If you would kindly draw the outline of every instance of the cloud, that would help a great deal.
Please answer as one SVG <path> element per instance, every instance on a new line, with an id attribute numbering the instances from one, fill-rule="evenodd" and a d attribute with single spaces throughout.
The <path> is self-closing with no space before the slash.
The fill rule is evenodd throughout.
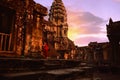
<path id="1" fill-rule="evenodd" d="M 69 11 L 68 14 L 68 21 L 70 28 L 75 27 L 81 31 L 78 33 L 83 34 L 95 34 L 93 33 L 97 34 L 95 33 L 101 33 L 102 27 L 100 27 L 104 24 L 103 23 L 107 22 L 105 20 L 101 18 L 96 16 L 89 12 L 73 12 Z"/>
<path id="2" fill-rule="evenodd" d="M 112 0 L 115 1 L 120 2 L 120 0 Z"/>
<path id="3" fill-rule="evenodd" d="M 97 16 L 96 16 L 93 14 L 89 12 L 75 11 L 68 11 L 68 22 L 69 26 L 68 37 L 76 43 L 74 44 L 78 44 L 80 46 L 86 45 L 90 42 L 97 41 L 99 42 L 108 41 L 107 39 L 106 32 L 106 27 L 105 25 L 107 21 Z"/>
<path id="4" fill-rule="evenodd" d="M 83 15 L 80 15 L 79 18 L 83 20 L 85 22 L 90 23 L 95 25 L 99 25 L 100 24 L 104 21 L 102 18 L 96 16 L 89 12 L 82 12 Z"/>

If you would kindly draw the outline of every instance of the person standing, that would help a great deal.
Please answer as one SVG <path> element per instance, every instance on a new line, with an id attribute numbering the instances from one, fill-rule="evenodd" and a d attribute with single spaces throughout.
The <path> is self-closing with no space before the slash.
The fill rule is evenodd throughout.
<path id="1" fill-rule="evenodd" d="M 43 47 L 43 54 L 46 59 L 48 58 L 48 55 L 49 47 L 47 42 L 44 42 Z"/>

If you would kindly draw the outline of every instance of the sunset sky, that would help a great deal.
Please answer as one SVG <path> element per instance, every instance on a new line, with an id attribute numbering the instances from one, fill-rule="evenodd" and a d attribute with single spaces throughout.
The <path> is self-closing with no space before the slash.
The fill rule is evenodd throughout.
<path id="1" fill-rule="evenodd" d="M 120 0 L 62 0 L 67 11 L 67 16 L 69 28 L 68 33 L 68 37 L 78 46 L 87 46 L 89 42 L 95 42 L 93 41 L 102 42 L 108 42 L 108 40 L 106 36 L 106 23 L 107 25 L 110 17 L 114 20 L 112 21 L 119 21 L 120 19 Z M 49 10 L 51 5 L 54 0 L 33 0 L 37 3 L 39 3 L 44 6 L 48 8 L 48 12 Z"/>

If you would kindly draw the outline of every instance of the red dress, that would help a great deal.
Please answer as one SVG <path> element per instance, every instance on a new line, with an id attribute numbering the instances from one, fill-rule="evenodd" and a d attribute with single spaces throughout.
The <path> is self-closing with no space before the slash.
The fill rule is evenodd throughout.
<path id="1" fill-rule="evenodd" d="M 43 47 L 43 52 L 46 59 L 48 56 L 48 52 L 49 48 L 47 44 L 46 43 Z"/>

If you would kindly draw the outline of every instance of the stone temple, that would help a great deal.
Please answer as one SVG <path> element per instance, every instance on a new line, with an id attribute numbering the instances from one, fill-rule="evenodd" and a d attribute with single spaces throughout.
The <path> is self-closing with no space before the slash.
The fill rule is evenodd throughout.
<path id="1" fill-rule="evenodd" d="M 63 0 L 54 0 L 51 7 L 49 15 L 49 22 L 52 22 L 56 27 L 55 26 L 55 31 L 54 36 L 55 34 L 54 38 L 55 42 L 54 40 L 55 44 L 55 49 L 62 54 L 66 53 L 64 52 L 68 53 L 69 53 L 69 52 L 71 48 L 69 47 L 71 43 L 69 43 L 70 41 L 68 38 L 67 33 L 68 35 L 68 28 L 67 19 L 67 15 L 65 7 L 62 1 Z"/>
<path id="2" fill-rule="evenodd" d="M 51 7 L 49 15 L 49 19 L 47 22 L 44 18 L 46 15 L 47 17 L 48 12 L 47 8 L 37 3 L 33 0 L 1 0 L 0 3 L 0 55 L 3 56 L 7 56 L 11 57 L 16 56 L 20 57 L 21 56 L 25 56 L 40 57 L 40 56 L 42 53 L 42 46 L 44 41 L 47 41 L 50 47 L 49 56 L 52 57 L 50 56 L 58 57 L 56 56 L 63 58 L 64 54 L 70 54 L 70 55 L 75 53 L 75 46 L 73 42 L 73 41 L 70 40 L 67 35 L 68 32 L 67 15 L 64 5 L 62 1 L 63 0 L 54 0 Z"/>
<path id="3" fill-rule="evenodd" d="M 54 0 L 51 6 L 49 13 L 48 13 L 48 9 L 40 4 L 37 3 L 33 0 L 0 0 L 0 73 L 0 79 L 3 80 L 84 80 L 116 80 L 120 80 L 119 75 L 114 75 L 112 76 L 113 73 L 117 74 L 120 73 L 120 21 L 113 22 L 112 18 L 111 20 L 110 18 L 109 23 L 107 26 L 107 36 L 110 42 L 110 43 L 107 42 L 103 43 L 91 42 L 87 45 L 89 46 L 82 47 L 78 47 L 74 45 L 73 41 L 70 40 L 67 35 L 69 29 L 67 21 L 67 13 L 64 5 L 62 1 L 63 0 Z M 47 41 L 50 49 L 49 53 L 49 57 L 45 60 L 42 56 L 43 52 L 42 48 L 44 41 Z M 48 15 L 49 14 L 49 17 L 47 21 L 43 18 Z M 101 76 L 101 73 L 108 73 L 106 74 L 102 74 Z M 108 79 L 103 79 L 105 78 L 110 78 Z M 109 76 L 111 77 L 106 77 Z"/>
<path id="4" fill-rule="evenodd" d="M 110 58 L 111 65 L 114 66 L 120 67 L 120 21 L 113 22 L 115 21 L 111 20 L 113 19 L 111 18 L 110 17 L 109 24 L 106 25 L 107 29 L 107 36 L 109 40 L 111 49 Z"/>

